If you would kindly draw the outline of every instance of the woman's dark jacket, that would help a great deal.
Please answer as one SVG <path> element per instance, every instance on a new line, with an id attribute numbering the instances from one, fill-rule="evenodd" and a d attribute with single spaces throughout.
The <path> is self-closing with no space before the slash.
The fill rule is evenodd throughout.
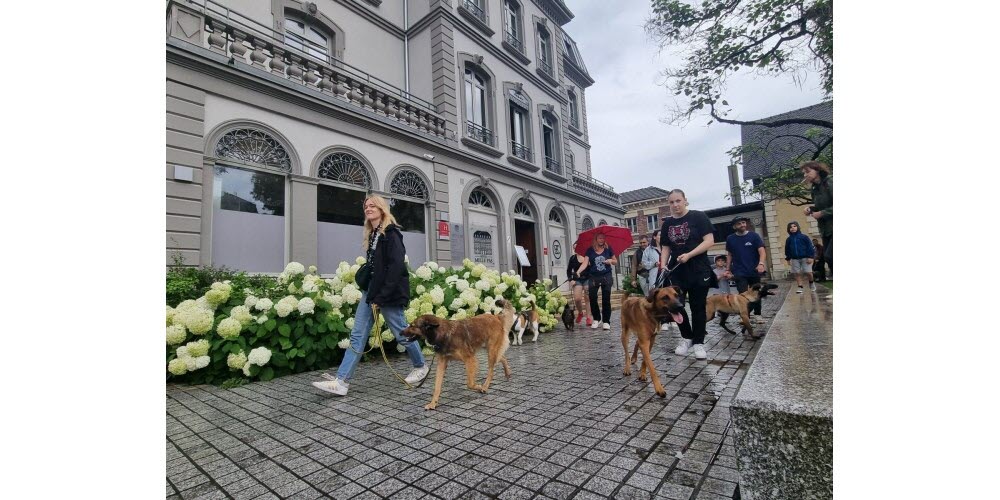
<path id="1" fill-rule="evenodd" d="M 409 283 L 409 273 L 404 261 L 406 251 L 399 226 L 389 225 L 386 229 L 384 236 L 380 236 L 380 240 L 376 246 L 372 260 L 373 268 L 372 280 L 368 289 L 367 302 L 379 305 L 381 307 L 406 307 L 409 303 L 410 290 Z"/>
<path id="2" fill-rule="evenodd" d="M 828 175 L 818 183 L 812 185 L 811 192 L 813 204 L 810 208 L 814 211 L 823 211 L 823 216 L 817 220 L 818 227 L 822 235 L 826 237 L 832 236 L 833 226 L 833 196 L 832 175 Z"/>

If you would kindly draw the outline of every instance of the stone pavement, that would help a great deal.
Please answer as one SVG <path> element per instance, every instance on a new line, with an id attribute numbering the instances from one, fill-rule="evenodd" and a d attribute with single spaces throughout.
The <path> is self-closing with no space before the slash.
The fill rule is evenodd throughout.
<path id="1" fill-rule="evenodd" d="M 559 498 L 609 498 L 731 499 L 738 480 L 728 408 L 760 344 L 727 333 L 710 320 L 706 341 L 707 361 L 672 354 L 679 333 L 659 334 L 652 355 L 668 394 L 665 400 L 655 396 L 651 385 L 623 375 L 618 311 L 613 314 L 611 331 L 584 329 L 566 333 L 561 325 L 534 343 L 510 347 L 507 354 L 514 376 L 506 381 L 499 366 L 488 395 L 465 389 L 464 366 L 458 361 L 449 365 L 439 407 L 434 411 L 422 410 L 432 394 L 433 378 L 418 390 L 405 390 L 378 357 L 359 366 L 347 397 L 340 398 L 318 391 L 309 384 L 320 372 L 305 373 L 228 390 L 210 386 L 167 386 L 166 497 L 171 498 Z M 763 314 L 769 325 L 790 287 L 783 282 L 778 296 L 765 299 Z M 394 368 L 404 374 L 410 369 L 404 357 L 394 357 Z M 480 382 L 485 376 L 485 354 L 480 354 Z"/>

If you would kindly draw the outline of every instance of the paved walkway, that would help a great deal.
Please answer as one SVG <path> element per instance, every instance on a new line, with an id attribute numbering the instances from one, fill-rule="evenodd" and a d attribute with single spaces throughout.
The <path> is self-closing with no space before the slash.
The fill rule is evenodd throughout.
<path id="1" fill-rule="evenodd" d="M 361 363 L 347 397 L 337 398 L 312 388 L 319 371 L 226 390 L 210 386 L 167 386 L 167 498 L 559 498 L 608 498 L 731 499 L 738 479 L 729 421 L 729 405 L 756 352 L 757 344 L 729 334 L 710 321 L 706 343 L 709 359 L 701 361 L 672 354 L 679 334 L 660 334 L 653 351 L 654 362 L 667 391 L 667 399 L 656 398 L 651 385 L 623 375 L 618 311 L 614 312 L 611 332 L 586 329 L 568 333 L 561 328 L 539 336 L 539 343 L 510 347 L 508 354 L 514 377 L 506 381 L 499 366 L 489 394 L 481 395 L 464 388 L 464 366 L 458 362 L 450 364 L 437 411 L 422 410 L 431 395 L 433 379 L 417 390 L 407 390 L 393 378 L 381 360 Z M 784 283 L 778 296 L 765 299 L 763 317 L 770 322 L 789 289 Z M 396 357 L 393 365 L 404 374 L 408 368 L 406 358 Z M 485 377 L 485 355 L 481 355 L 480 380 Z"/>

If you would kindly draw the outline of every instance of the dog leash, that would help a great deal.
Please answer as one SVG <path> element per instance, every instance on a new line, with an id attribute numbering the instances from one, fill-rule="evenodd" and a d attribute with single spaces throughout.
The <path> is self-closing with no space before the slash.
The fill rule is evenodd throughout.
<path id="1" fill-rule="evenodd" d="M 434 362 L 436 355 L 432 357 L 428 370 L 428 374 L 423 377 L 420 382 L 415 385 L 409 383 L 395 371 L 388 359 L 381 336 L 381 321 L 382 317 L 380 313 L 379 308 L 376 304 L 371 304 L 372 313 L 374 321 L 370 337 L 375 339 L 373 345 L 368 350 L 361 352 L 353 348 L 353 344 L 349 346 L 354 352 L 363 355 L 368 353 L 377 346 L 380 350 L 386 365 L 395 377 L 399 380 L 409 389 L 420 388 L 427 379 Z M 324 373 L 322 378 L 333 379 L 328 374 Z"/>

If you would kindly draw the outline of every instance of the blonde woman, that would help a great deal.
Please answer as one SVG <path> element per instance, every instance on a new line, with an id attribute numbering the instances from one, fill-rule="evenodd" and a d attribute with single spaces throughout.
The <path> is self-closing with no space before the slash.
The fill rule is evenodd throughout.
<path id="1" fill-rule="evenodd" d="M 350 339 L 351 347 L 345 350 L 345 355 L 336 375 L 333 379 L 312 383 L 318 389 L 340 396 L 347 395 L 350 381 L 367 343 L 374 321 L 371 306 L 376 304 L 398 343 L 404 347 L 414 368 L 405 380 L 411 384 L 419 383 L 427 374 L 428 368 L 417 341 L 408 341 L 400 333 L 408 326 L 403 311 L 409 302 L 409 275 L 404 262 L 405 252 L 401 231 L 394 218 L 385 199 L 378 195 L 371 195 L 364 200 L 364 247 L 372 269 L 370 281 L 358 304 Z"/>

